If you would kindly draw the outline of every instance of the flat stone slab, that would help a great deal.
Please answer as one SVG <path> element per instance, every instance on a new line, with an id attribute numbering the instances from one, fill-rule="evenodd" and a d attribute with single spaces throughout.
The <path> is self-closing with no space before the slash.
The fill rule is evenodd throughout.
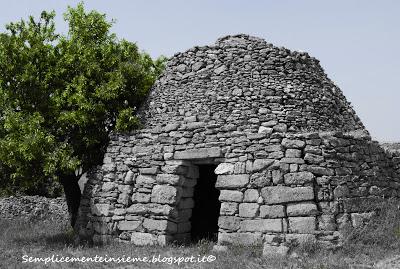
<path id="1" fill-rule="evenodd" d="M 261 189 L 261 194 L 266 204 L 277 204 L 298 201 L 305 201 L 314 199 L 314 191 L 312 187 L 298 187 L 276 186 L 271 187 L 265 187 Z"/>
<path id="2" fill-rule="evenodd" d="M 192 149 L 183 151 L 179 151 L 175 152 L 174 157 L 174 159 L 199 159 L 210 158 L 221 157 L 222 155 L 221 149 L 218 147 L 214 147 L 210 148 L 204 148 Z"/>
<path id="3" fill-rule="evenodd" d="M 249 175 L 247 174 L 242 174 L 238 175 L 219 175 L 216 182 L 216 187 L 219 188 L 238 188 L 243 187 L 249 183 Z"/>

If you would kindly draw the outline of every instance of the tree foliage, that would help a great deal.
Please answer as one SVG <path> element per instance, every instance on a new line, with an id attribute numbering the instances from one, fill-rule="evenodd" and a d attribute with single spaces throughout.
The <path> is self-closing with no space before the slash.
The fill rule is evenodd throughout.
<path id="1" fill-rule="evenodd" d="M 64 175 L 73 175 L 77 169 L 85 171 L 101 161 L 111 130 L 126 131 L 136 128 L 139 122 L 135 115 L 136 110 L 145 97 L 148 91 L 163 68 L 165 58 L 153 61 L 149 55 L 139 51 L 135 44 L 124 40 L 119 40 L 110 30 L 112 23 L 106 19 L 106 16 L 95 11 L 86 12 L 82 3 L 74 8 L 69 7 L 64 17 L 69 26 L 68 34 L 63 35 L 55 33 L 54 12 L 43 12 L 37 21 L 32 16 L 30 20 L 7 24 L 5 33 L 0 33 L 0 183 L 3 190 L 13 194 L 16 190 L 29 194 L 51 195 L 48 188 Z"/>

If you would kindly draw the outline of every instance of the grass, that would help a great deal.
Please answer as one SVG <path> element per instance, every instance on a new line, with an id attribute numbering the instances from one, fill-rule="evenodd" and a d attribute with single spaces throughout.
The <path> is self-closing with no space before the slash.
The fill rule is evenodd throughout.
<path id="1" fill-rule="evenodd" d="M 179 245 L 139 247 L 124 243 L 114 243 L 104 246 L 74 245 L 73 232 L 65 223 L 38 222 L 34 223 L 21 220 L 0 220 L 0 268 L 122 268 L 228 268 L 237 269 L 247 268 L 251 269 L 266 268 L 276 269 L 285 268 L 323 269 L 334 268 L 367 268 L 385 257 L 390 258 L 399 253 L 400 245 L 399 232 L 400 218 L 398 205 L 393 203 L 384 206 L 375 218 L 361 230 L 348 230 L 347 239 L 343 247 L 335 251 L 324 250 L 316 245 L 299 245 L 295 251 L 298 257 L 271 257 L 267 258 L 261 256 L 261 249 L 246 247 L 231 247 L 227 253 L 216 253 L 212 252 L 213 243 L 206 241 L 201 241 L 197 244 L 185 246 Z M 215 255 L 215 261 L 202 263 L 183 263 L 179 264 L 137 262 L 133 263 L 96 263 L 92 262 L 82 263 L 77 262 L 73 263 L 22 263 L 23 254 L 34 257 L 49 257 L 53 255 L 73 257 L 93 257 L 97 255 L 105 257 L 158 257 L 162 258 L 175 257 L 199 257 Z M 365 267 L 354 267 L 354 265 L 365 265 Z"/>

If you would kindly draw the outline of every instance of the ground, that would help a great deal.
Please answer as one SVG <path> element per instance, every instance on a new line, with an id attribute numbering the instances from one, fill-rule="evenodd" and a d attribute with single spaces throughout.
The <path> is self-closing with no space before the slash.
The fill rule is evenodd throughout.
<path id="1" fill-rule="evenodd" d="M 82 245 L 74 246 L 73 233 L 66 223 L 42 221 L 34 223 L 21 220 L 0 220 L 0 268 L 142 268 L 227 268 L 231 269 L 254 268 L 269 268 L 273 269 L 286 268 L 314 268 L 318 269 L 333 268 L 396 268 L 396 262 L 400 268 L 399 248 L 397 243 L 390 246 L 386 244 L 355 243 L 349 244 L 334 252 L 325 251 L 315 246 L 305 246 L 297 250 L 297 254 L 287 258 L 277 257 L 262 257 L 260 249 L 239 247 L 231 248 L 227 253 L 216 253 L 212 252 L 213 242 L 203 241 L 189 246 L 141 247 L 134 246 L 123 243 L 115 243 L 104 246 L 94 246 Z M 116 263 L 95 263 L 91 262 L 83 263 L 48 263 L 45 267 L 44 263 L 22 263 L 24 255 L 35 257 L 67 256 L 72 257 L 95 257 L 95 255 L 106 257 L 148 257 L 160 260 L 164 258 L 165 262 L 140 262 L 120 264 Z M 209 262 L 193 263 L 169 264 L 167 257 L 189 257 L 194 255 L 194 259 L 210 259 Z M 381 267 L 375 267 L 380 262 Z M 389 267 L 383 266 L 390 263 Z"/>

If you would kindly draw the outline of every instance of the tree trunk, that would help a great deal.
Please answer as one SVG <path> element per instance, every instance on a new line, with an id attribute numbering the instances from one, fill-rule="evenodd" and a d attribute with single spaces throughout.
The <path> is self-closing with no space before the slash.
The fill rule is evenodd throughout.
<path id="1" fill-rule="evenodd" d="M 74 174 L 61 174 L 59 177 L 61 183 L 64 189 L 65 194 L 70 218 L 70 223 L 73 228 L 75 227 L 76 220 L 77 220 L 79 205 L 80 205 L 81 193 L 78 182 L 79 178 L 79 177 Z"/>

